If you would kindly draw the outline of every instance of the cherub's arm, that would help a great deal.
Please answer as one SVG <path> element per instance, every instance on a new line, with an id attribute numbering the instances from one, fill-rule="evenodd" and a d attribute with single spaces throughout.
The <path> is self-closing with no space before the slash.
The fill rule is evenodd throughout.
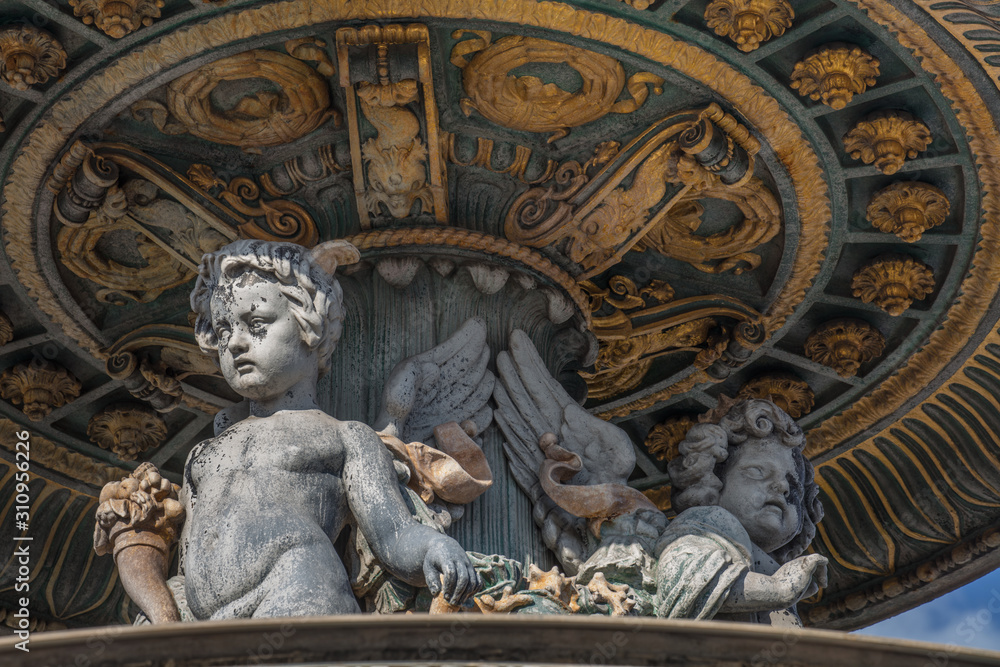
<path id="1" fill-rule="evenodd" d="M 827 583 L 827 559 L 817 554 L 811 554 L 793 560 L 783 565 L 771 576 L 748 571 L 734 582 L 720 610 L 726 613 L 785 609 L 795 604 L 800 600 L 813 594 Z"/>
<path id="2" fill-rule="evenodd" d="M 394 574 L 406 582 L 420 586 L 426 585 L 434 596 L 442 590 L 449 602 L 459 603 L 480 588 L 479 578 L 462 547 L 453 539 L 417 522 L 411 515 L 400 494 L 390 455 L 374 431 L 364 424 L 345 421 L 342 434 L 345 454 L 343 481 L 350 508 L 360 530 L 364 534 L 379 560 Z"/>

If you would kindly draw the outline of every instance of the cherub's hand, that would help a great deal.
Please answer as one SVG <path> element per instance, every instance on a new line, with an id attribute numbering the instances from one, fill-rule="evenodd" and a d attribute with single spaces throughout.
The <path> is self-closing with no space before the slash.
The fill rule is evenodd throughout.
<path id="1" fill-rule="evenodd" d="M 819 589 L 827 585 L 827 558 L 817 554 L 811 554 L 793 560 L 781 566 L 777 572 L 772 576 L 779 581 L 783 588 L 787 592 L 790 601 L 787 606 L 791 606 L 800 600 L 814 595 Z"/>
<path id="2" fill-rule="evenodd" d="M 481 580 L 465 552 L 453 539 L 442 536 L 432 542 L 427 551 L 424 559 L 423 570 L 429 591 L 435 597 L 442 592 L 446 600 L 453 605 L 460 605 L 481 588 Z"/>

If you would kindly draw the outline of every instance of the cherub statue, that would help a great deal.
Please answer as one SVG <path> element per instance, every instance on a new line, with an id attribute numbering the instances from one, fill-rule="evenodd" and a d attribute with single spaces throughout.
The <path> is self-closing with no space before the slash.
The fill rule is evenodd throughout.
<path id="1" fill-rule="evenodd" d="M 803 455 L 805 440 L 802 430 L 787 414 L 769 401 L 751 399 L 734 405 L 718 424 L 697 424 L 691 428 L 668 467 L 673 487 L 672 506 L 679 513 L 657 542 L 657 594 L 654 602 L 656 614 L 663 617 L 739 620 L 777 625 L 801 625 L 794 610 L 796 603 L 826 585 L 826 558 L 817 554 L 801 556 L 810 543 L 823 513 L 811 464 Z"/>
<path id="2" fill-rule="evenodd" d="M 217 356 L 224 378 L 237 393 L 249 399 L 249 414 L 195 447 L 187 458 L 180 498 L 187 515 L 181 538 L 184 591 L 191 614 L 198 619 L 358 613 L 359 609 L 345 566 L 332 543 L 350 521 L 363 536 L 380 563 L 398 578 L 459 604 L 479 588 L 479 577 L 459 543 L 414 519 L 401 495 L 392 458 L 376 431 L 362 423 L 340 421 L 319 410 L 316 400 L 317 379 L 327 370 L 342 329 L 342 290 L 332 274 L 338 262 L 357 261 L 357 250 L 343 242 L 324 243 L 311 250 L 293 244 L 243 240 L 204 256 L 190 304 L 197 315 L 195 335 L 203 350 Z"/>
<path id="3" fill-rule="evenodd" d="M 509 350 L 498 354 L 495 419 L 503 433 L 510 471 L 534 504 L 533 516 L 566 575 L 570 575 L 581 600 L 613 601 L 606 614 L 619 605 L 631 614 L 681 618 L 714 618 L 778 624 L 799 624 L 793 605 L 826 584 L 826 559 L 818 555 L 799 556 L 811 542 L 822 513 L 811 464 L 803 457 L 804 434 L 791 418 L 769 401 L 751 400 L 735 405 L 719 423 L 694 425 L 669 468 L 673 489 L 673 507 L 681 513 L 671 523 L 646 497 L 626 485 L 635 463 L 632 441 L 624 431 L 582 409 L 549 373 L 530 339 L 521 331 L 511 333 Z M 587 613 L 601 613 L 602 605 L 589 604 Z"/>

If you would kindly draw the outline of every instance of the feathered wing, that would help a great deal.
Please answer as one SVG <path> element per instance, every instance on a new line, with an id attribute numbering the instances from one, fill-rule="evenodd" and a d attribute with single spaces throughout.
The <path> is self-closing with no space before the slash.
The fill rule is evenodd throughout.
<path id="1" fill-rule="evenodd" d="M 495 377 L 488 369 L 490 350 L 487 344 L 485 323 L 478 317 L 467 321 L 446 341 L 423 353 L 407 358 L 395 366 L 385 384 L 382 411 L 375 425 L 376 430 L 388 433 L 406 442 L 427 442 L 432 438 L 435 427 L 448 422 L 461 423 L 469 419 L 475 423 L 477 434 L 483 431 L 492 423 L 493 415 L 488 402 L 495 384 Z"/>
<path id="2" fill-rule="evenodd" d="M 635 464 L 635 456 L 630 439 L 621 429 L 590 414 L 578 405 L 549 373 L 533 344 L 524 332 L 516 329 L 510 336 L 509 351 L 497 354 L 498 381 L 494 389 L 495 410 L 494 417 L 504 436 L 504 447 L 512 474 L 519 485 L 532 500 L 534 521 L 541 527 L 544 541 L 553 550 L 567 572 L 572 574 L 589 555 L 585 519 L 560 508 L 544 489 L 538 472 L 547 459 L 539 444 L 543 434 L 556 434 L 559 447 L 579 457 L 581 468 L 571 480 L 574 486 L 609 484 L 624 487 Z"/>

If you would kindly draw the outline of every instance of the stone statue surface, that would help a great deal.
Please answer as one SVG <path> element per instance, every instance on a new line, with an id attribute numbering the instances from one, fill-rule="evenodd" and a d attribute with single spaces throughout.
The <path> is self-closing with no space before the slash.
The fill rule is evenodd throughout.
<path id="1" fill-rule="evenodd" d="M 800 428 L 786 413 L 769 401 L 754 399 L 735 404 L 718 424 L 695 424 L 689 431 L 668 467 L 673 484 L 672 504 L 678 513 L 656 543 L 657 575 L 656 615 L 668 617 L 740 620 L 780 625 L 799 625 L 793 606 L 826 585 L 826 558 L 817 554 L 801 556 L 813 538 L 822 511 L 812 469 L 802 452 L 806 440 Z"/>
<path id="2" fill-rule="evenodd" d="M 188 458 L 180 497 L 188 517 L 181 536 L 182 562 L 188 606 L 197 619 L 354 613 L 359 611 L 345 566 L 332 544 L 347 524 L 353 522 L 383 565 L 401 580 L 442 593 L 448 601 L 459 603 L 478 588 L 479 580 L 463 549 L 454 540 L 416 521 L 400 494 L 392 458 L 373 429 L 362 423 L 340 421 L 319 410 L 316 399 L 318 377 L 326 369 L 342 328 L 342 292 L 331 272 L 338 260 L 357 251 L 348 245 L 324 244 L 310 251 L 292 244 L 241 240 L 204 257 L 191 302 L 197 316 L 196 337 L 204 351 L 217 354 L 222 373 L 230 387 L 249 400 L 249 415 L 194 448 Z"/>
<path id="3" fill-rule="evenodd" d="M 153 622 L 277 616 L 403 611 L 633 615 L 800 625 L 794 606 L 826 583 L 826 558 L 805 552 L 823 515 L 810 462 L 803 456 L 804 434 L 794 421 L 770 401 L 753 399 L 734 404 L 716 422 L 692 426 L 669 465 L 676 516 L 671 519 L 627 482 L 636 462 L 629 434 L 583 409 L 550 373 L 529 335 L 513 329 L 492 370 L 485 321 L 471 318 L 437 346 L 398 362 L 386 379 L 375 427 L 334 418 L 318 408 L 317 379 L 327 371 L 342 329 L 344 295 L 334 275 L 337 265 L 358 261 L 358 250 L 344 242 L 326 242 L 310 250 L 288 243 L 238 241 L 204 257 L 191 301 L 198 344 L 217 359 L 226 382 L 246 400 L 217 415 L 215 436 L 198 444 L 189 454 L 181 488 L 170 485 L 148 462 L 129 479 L 106 486 L 99 509 L 95 548 L 114 555 L 127 591 Z M 480 436 L 496 421 L 509 471 L 533 504 L 531 515 L 560 566 L 547 571 L 501 554 L 468 553 L 443 531 L 494 481 Z M 180 532 L 180 576 L 166 581 L 169 548 Z"/>

